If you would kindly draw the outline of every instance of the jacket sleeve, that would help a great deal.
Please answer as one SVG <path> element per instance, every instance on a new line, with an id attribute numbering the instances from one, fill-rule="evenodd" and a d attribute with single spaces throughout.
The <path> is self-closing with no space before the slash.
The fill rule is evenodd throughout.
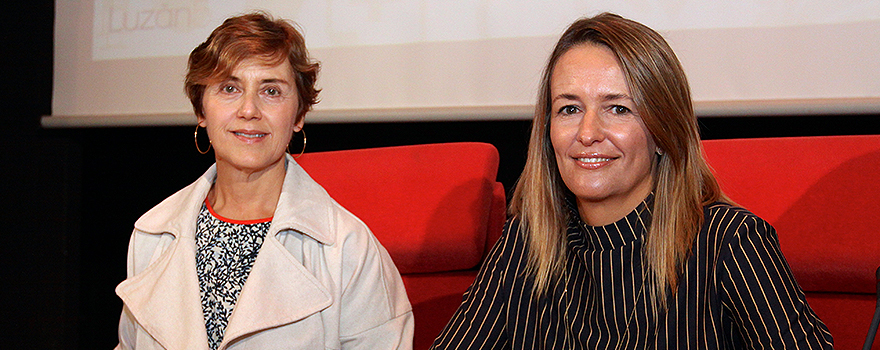
<path id="1" fill-rule="evenodd" d="M 465 293 L 461 304 L 441 333 L 436 339 L 431 349 L 502 349 L 509 348 L 509 341 L 506 335 L 506 312 L 510 299 L 505 277 L 509 274 L 514 275 L 523 262 L 524 248 L 517 227 L 517 221 L 508 220 L 502 235 L 493 247 L 480 269 L 474 282 Z"/>
<path id="2" fill-rule="evenodd" d="M 115 350 L 125 350 L 134 349 L 134 345 L 136 342 L 136 325 L 133 317 L 124 304 L 121 314 L 118 329 L 118 344 L 115 348 Z M 132 234 L 130 238 L 127 255 L 126 269 L 127 273 L 127 278 L 131 278 L 135 273 L 135 244 L 137 233 L 136 229 Z"/>
<path id="3" fill-rule="evenodd" d="M 132 316 L 124 306 L 120 320 L 118 332 L 119 342 L 115 349 L 116 350 L 130 350 L 135 348 L 134 345 L 136 342 L 136 331 L 137 327 Z"/>
<path id="4" fill-rule="evenodd" d="M 778 238 L 775 231 L 771 225 L 754 215 L 748 215 L 737 227 L 736 234 L 729 244 L 730 254 L 723 258 L 718 273 L 723 302 L 730 313 L 743 341 L 753 349 L 797 348 L 802 349 L 831 349 L 833 345 L 831 334 L 807 303 L 804 293 L 796 281 L 779 247 Z"/>
<path id="5" fill-rule="evenodd" d="M 413 343 L 414 322 L 412 309 L 399 273 L 387 252 L 365 226 L 357 232 L 346 236 L 343 241 L 343 270 L 341 302 L 340 341 L 343 349 L 396 349 L 407 350 L 412 349 Z"/>

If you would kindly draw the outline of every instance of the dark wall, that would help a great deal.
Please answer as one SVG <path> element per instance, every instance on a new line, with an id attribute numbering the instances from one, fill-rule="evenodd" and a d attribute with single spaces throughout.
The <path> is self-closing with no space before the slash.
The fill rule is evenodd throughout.
<path id="1" fill-rule="evenodd" d="M 53 2 L 42 0 L 8 3 L 0 13 L 0 45 L 1 55 L 0 92 L 3 135 L 0 139 L 0 220 L 3 240 L 0 244 L 0 309 L 2 313 L 0 320 L 0 342 L 3 348 L 20 349 L 37 348 L 56 349 L 65 348 L 71 339 L 73 346 L 78 346 L 75 327 L 67 327 L 77 321 L 77 290 L 79 285 L 76 242 L 79 234 L 78 205 L 79 178 L 77 160 L 82 157 L 67 137 L 47 136 L 39 128 L 39 116 L 51 112 Z"/>
<path id="2" fill-rule="evenodd" d="M 125 276 L 125 252 L 133 223 L 141 214 L 167 196 L 193 181 L 212 163 L 212 156 L 197 154 L 192 141 L 192 127 L 107 128 L 44 130 L 39 127 L 39 116 L 51 114 L 53 1 L 38 0 L 12 5 L 18 8 L 3 12 L 3 76 L 7 79 L 2 85 L 4 137 L 0 137 L 0 167 L 4 242 L 0 246 L 0 270 L 4 287 L 0 296 L 4 348 L 75 349 L 112 348 L 116 342 L 116 325 L 122 304 L 112 290 Z M 309 151 L 317 151 L 453 141 L 479 141 L 493 143 L 502 155 L 498 179 L 510 189 L 523 165 L 529 126 L 528 121 L 496 121 L 486 122 L 375 123 L 355 124 L 307 124 Z M 704 138 L 756 137 L 879 133 L 876 115 L 797 117 L 703 118 L 700 122 Z"/>

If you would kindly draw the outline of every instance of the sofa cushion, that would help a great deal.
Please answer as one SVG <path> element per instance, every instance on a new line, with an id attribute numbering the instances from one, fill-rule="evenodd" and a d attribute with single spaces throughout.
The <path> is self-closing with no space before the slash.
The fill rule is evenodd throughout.
<path id="1" fill-rule="evenodd" d="M 880 135 L 716 140 L 703 141 L 707 159 L 713 168 L 724 191 L 732 200 L 766 220 L 776 228 L 782 249 L 799 283 L 805 291 L 819 292 L 824 291 L 863 293 L 874 293 L 876 287 L 874 271 L 880 263 Z"/>
<path id="2" fill-rule="evenodd" d="M 470 269 L 478 265 L 487 249 L 487 231 L 493 206 L 493 194 L 497 195 L 498 152 L 493 145 L 482 143 L 445 143 L 313 153 L 306 154 L 296 161 L 342 205 L 364 221 L 388 251 L 401 273 L 421 273 Z M 503 190 L 500 204 L 503 212 Z"/>

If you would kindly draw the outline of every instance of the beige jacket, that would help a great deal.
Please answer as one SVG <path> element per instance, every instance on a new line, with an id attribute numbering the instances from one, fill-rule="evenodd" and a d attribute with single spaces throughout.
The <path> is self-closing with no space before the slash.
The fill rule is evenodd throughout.
<path id="1" fill-rule="evenodd" d="M 388 254 L 364 224 L 332 199 L 289 155 L 283 187 L 270 229 L 231 316 L 220 349 L 411 349 L 413 332 L 412 310 L 399 274 Z M 207 349 L 207 338 L 195 265 L 195 230 L 198 213 L 216 174 L 213 166 L 194 183 L 171 196 L 145 214 L 135 224 L 128 253 L 128 278 L 116 287 L 116 292 L 124 303 L 119 329 L 119 349 L 167 349 L 182 350 Z"/>

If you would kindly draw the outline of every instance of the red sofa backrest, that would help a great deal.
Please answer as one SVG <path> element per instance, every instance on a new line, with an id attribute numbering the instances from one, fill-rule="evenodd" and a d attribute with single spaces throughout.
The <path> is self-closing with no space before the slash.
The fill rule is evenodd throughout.
<path id="1" fill-rule="evenodd" d="M 874 293 L 876 287 L 874 271 L 880 263 L 880 165 L 880 135 L 714 140 L 703 141 L 706 157 L 716 174 L 722 188 L 732 200 L 766 220 L 776 228 L 782 249 L 804 291 L 816 292 L 839 292 Z"/>
<path id="2" fill-rule="evenodd" d="M 464 270 L 476 267 L 501 233 L 505 215 L 505 197 L 503 187 L 496 181 L 499 159 L 498 153 L 493 145 L 482 143 L 444 143 L 433 144 L 308 153 L 296 160 L 335 200 L 364 221 L 387 250 L 402 274 Z"/>

